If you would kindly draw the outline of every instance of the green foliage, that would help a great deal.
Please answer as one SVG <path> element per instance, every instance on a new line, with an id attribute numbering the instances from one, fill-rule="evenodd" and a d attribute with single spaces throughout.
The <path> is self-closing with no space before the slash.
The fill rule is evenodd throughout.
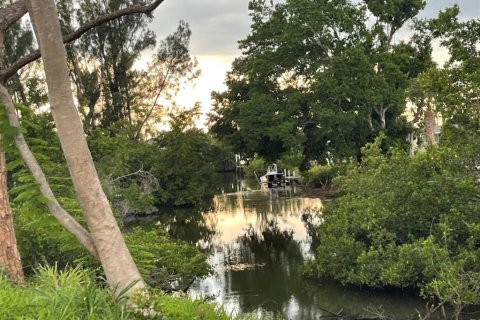
<path id="1" fill-rule="evenodd" d="M 178 287 L 183 288 L 187 286 L 193 279 L 205 277 L 212 272 L 211 268 L 206 261 L 206 255 L 202 253 L 194 246 L 182 241 L 175 241 L 170 238 L 167 233 L 156 227 L 148 230 L 138 227 L 136 227 L 124 234 L 125 240 L 136 263 L 145 280 L 154 287 L 166 289 L 172 289 L 171 283 L 175 281 L 179 282 Z"/>
<path id="2" fill-rule="evenodd" d="M 155 206 L 176 205 L 197 205 L 212 198 L 215 191 L 216 167 L 220 167 L 223 160 L 228 157 L 228 153 L 217 143 L 206 134 L 187 123 L 181 124 L 183 120 L 178 120 L 173 130 L 161 133 L 154 141 L 145 142 L 132 139 L 128 134 L 110 135 L 108 131 L 96 129 L 88 139 L 90 148 L 106 192 L 116 211 L 122 217 L 129 214 L 148 213 L 155 211 Z"/>
<path id="3" fill-rule="evenodd" d="M 303 172 L 302 173 L 302 177 L 300 181 L 303 184 L 308 187 L 317 188 L 323 188 L 330 184 L 333 179 L 337 174 L 337 167 L 330 165 L 320 165 L 316 163 L 312 163 L 309 169 Z"/>
<path id="4" fill-rule="evenodd" d="M 154 294 L 153 298 L 144 298 L 140 296 L 136 302 L 141 306 L 150 307 L 162 313 L 161 319 L 165 318 L 170 319 L 183 320 L 181 319 L 210 320 L 218 319 L 221 320 L 228 320 L 234 318 L 231 317 L 222 309 L 206 302 L 202 300 L 190 300 L 186 298 L 175 298 L 167 295 L 159 294 Z M 146 317 L 145 319 L 150 319 L 150 317 Z"/>
<path id="5" fill-rule="evenodd" d="M 31 283 L 24 287 L 15 286 L 9 283 L 2 277 L 0 281 L 0 318 L 5 319 L 51 320 L 56 319 L 92 319 L 134 319 L 133 314 L 127 310 L 124 304 L 115 301 L 109 291 L 97 287 L 92 273 L 82 270 L 78 267 L 64 271 L 60 271 L 55 267 L 50 268 L 46 267 L 38 270 Z"/>
<path id="6" fill-rule="evenodd" d="M 156 141 L 156 145 L 159 150 L 157 156 L 157 160 L 152 170 L 152 172 L 159 182 L 159 188 L 155 194 L 157 203 L 180 206 L 183 205 L 197 205 L 212 198 L 215 191 L 215 165 L 217 158 L 218 146 L 212 143 L 210 137 L 198 129 L 188 129 L 184 131 L 178 129 L 162 133 Z"/>
<path id="7" fill-rule="evenodd" d="M 433 69 L 423 75 L 423 84 L 428 94 L 434 97 L 436 111 L 440 113 L 444 119 L 455 121 L 456 117 L 478 118 L 478 98 L 480 91 L 480 78 L 477 71 L 480 64 L 479 48 L 480 36 L 480 21 L 476 19 L 462 21 L 458 17 L 460 10 L 457 4 L 440 12 L 437 18 L 423 22 L 425 32 L 431 37 L 440 40 L 441 45 L 448 50 L 449 59 L 444 65 L 442 69 Z"/>
<path id="8" fill-rule="evenodd" d="M 305 158 L 303 154 L 302 153 L 297 151 L 298 152 L 291 152 L 283 154 L 279 160 L 278 159 L 277 163 L 279 170 L 287 169 L 287 170 L 299 172 L 299 168 L 301 167 L 303 163 Z"/>
<path id="9" fill-rule="evenodd" d="M 158 187 L 158 180 L 152 173 L 152 166 L 158 159 L 158 149 L 152 144 L 142 141 L 138 141 L 131 138 L 128 131 L 112 136 L 108 130 L 95 129 L 88 138 L 89 146 L 105 192 L 110 201 L 115 212 L 121 217 L 131 214 L 146 213 L 155 211 L 154 205 L 156 202 L 154 194 Z"/>
<path id="10" fill-rule="evenodd" d="M 476 227 L 480 222 L 479 216 L 480 204 L 475 200 L 479 190 L 476 181 L 476 177 L 454 150 L 448 147 L 430 149 L 413 157 L 393 149 L 386 155 L 382 150 L 382 138 L 378 138 L 375 143 L 367 145 L 363 151 L 364 160 L 360 166 L 351 170 L 344 176 L 337 178 L 335 183 L 340 192 L 340 197 L 326 204 L 322 224 L 318 227 L 319 235 L 318 257 L 307 269 L 312 275 L 331 277 L 345 284 L 366 285 L 372 287 L 420 287 L 438 279 L 437 267 L 450 258 L 455 261 L 465 247 L 476 256 Z"/>
<path id="11" fill-rule="evenodd" d="M 478 267 L 478 255 L 471 252 L 461 251 L 455 259 L 445 259 L 435 266 L 436 275 L 435 279 L 426 285 L 422 290 L 422 294 L 427 297 L 434 297 L 443 303 L 448 303 L 454 306 L 457 317 L 457 319 L 464 307 L 473 305 L 478 306 L 480 303 L 480 271 Z"/>
<path id="12" fill-rule="evenodd" d="M 142 315 L 140 311 L 127 307 L 124 299 L 115 300 L 110 291 L 100 287 L 92 272 L 81 269 L 77 267 L 63 271 L 53 267 L 45 267 L 39 269 L 30 283 L 23 287 L 11 284 L 4 277 L 0 277 L 0 319 L 48 320 L 66 319 L 79 320 L 112 320 L 157 319 L 196 319 L 201 320 L 233 319 L 223 309 L 201 300 L 190 300 L 185 297 L 174 297 L 166 295 L 158 291 L 152 291 L 147 294 L 142 294 L 135 298 L 135 302 L 139 307 L 143 307 L 147 310 L 153 310 L 156 314 L 149 316 Z M 244 318 L 239 316 L 234 319 Z"/>
<path id="13" fill-rule="evenodd" d="M 86 253 L 76 239 L 69 233 L 62 228 L 49 212 L 47 205 L 47 199 L 41 195 L 37 184 L 16 150 L 11 150 L 7 156 L 7 168 L 9 172 L 10 184 L 9 193 L 12 208 L 14 212 L 17 241 L 27 274 L 32 272 L 33 268 L 40 263 L 57 261 L 61 267 L 85 255 Z M 37 115 L 24 106 L 20 106 L 22 113 L 21 125 L 30 148 L 40 165 L 46 176 L 51 188 L 60 204 L 74 217 L 82 224 L 83 220 L 66 164 L 61 152 L 59 142 L 54 132 L 51 117 L 43 114 Z"/>
<path id="14" fill-rule="evenodd" d="M 304 160 L 303 165 L 314 159 L 323 164 L 360 156 L 360 149 L 366 142 L 371 142 L 379 132 L 385 132 L 394 144 L 403 144 L 412 128 L 405 123 L 403 115 L 409 81 L 431 65 L 431 46 L 428 37 L 414 37 L 410 42 L 394 42 L 394 35 L 426 5 L 422 0 L 378 1 L 374 0 L 356 1 L 341 0 L 335 1 L 288 0 L 276 4 L 266 1 L 251 1 L 250 6 L 252 20 L 251 33 L 238 43 L 243 55 L 235 60 L 226 80 L 228 88 L 225 92 L 214 93 L 214 109 L 210 117 L 211 131 L 219 140 L 232 147 L 234 151 L 252 157 L 255 153 L 272 163 L 286 154 L 302 153 Z"/>
<path id="15" fill-rule="evenodd" d="M 168 166 L 162 160 L 169 154 L 169 174 L 173 177 L 182 174 L 186 182 L 192 181 L 197 184 L 190 186 L 184 185 L 182 191 L 191 195 L 187 200 L 172 191 L 169 179 L 165 180 L 164 188 L 171 191 L 171 197 L 186 201 L 198 201 L 213 193 L 214 188 L 195 190 L 195 199 L 192 195 L 191 189 L 197 185 L 214 185 L 213 159 L 218 153 L 219 147 L 212 144 L 206 135 L 198 131 L 177 132 L 175 138 L 170 137 L 162 150 L 156 144 L 133 140 L 126 134 L 113 136 L 102 130 L 95 130 L 89 138 L 89 145 L 105 190 L 116 213 L 120 216 L 127 214 L 148 213 L 154 210 L 154 205 L 166 203 L 154 196 L 159 191 L 158 180 L 162 181 L 163 171 L 156 171 L 163 165 Z M 9 153 L 8 168 L 11 179 L 10 197 L 15 216 L 16 233 L 24 264 L 28 273 L 39 264 L 57 262 L 61 268 L 80 259 L 86 265 L 96 268 L 97 262 L 92 259 L 71 234 L 64 230 L 50 214 L 46 205 L 46 200 L 40 193 L 37 185 L 15 150 Z M 22 116 L 23 129 L 29 137 L 28 142 L 30 147 L 45 173 L 52 189 L 63 207 L 79 221 L 83 221 L 66 165 L 62 155 L 51 118 L 45 115 L 37 115 L 23 107 Z M 134 254 L 136 260 L 147 270 L 148 261 L 162 261 L 154 265 L 158 272 L 157 278 L 169 276 L 173 274 L 188 279 L 206 274 L 209 270 L 205 262 L 205 256 L 201 254 L 193 247 L 184 243 L 177 243 L 170 240 L 162 232 L 155 237 L 155 233 L 137 231 L 135 236 L 126 236 L 138 250 L 138 255 Z M 207 169 L 201 181 L 195 182 L 196 174 L 203 164 Z M 189 166 L 177 174 L 176 165 L 188 161 Z M 178 146 L 185 149 L 182 158 L 175 158 Z M 192 159 L 198 154 L 204 157 L 200 163 Z M 148 238 L 151 249 L 145 244 L 139 247 L 140 243 Z M 150 256 L 141 256 L 149 252 Z"/>
<path id="16" fill-rule="evenodd" d="M 246 175 L 250 176 L 254 176 L 256 172 L 257 176 L 261 176 L 266 172 L 268 164 L 267 164 L 266 160 L 260 157 L 254 157 L 248 164 L 245 168 L 245 171 Z"/>

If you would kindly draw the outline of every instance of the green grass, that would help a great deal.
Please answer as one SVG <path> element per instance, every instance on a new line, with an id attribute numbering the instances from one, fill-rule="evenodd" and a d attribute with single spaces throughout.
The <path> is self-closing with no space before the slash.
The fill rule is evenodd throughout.
<path id="1" fill-rule="evenodd" d="M 232 318 L 222 309 L 214 305 L 201 300 L 193 301 L 186 298 L 169 296 L 160 293 L 150 294 L 148 300 L 142 298 L 139 305 L 152 306 L 156 313 L 155 317 L 145 317 L 136 313 L 130 309 L 126 308 L 124 299 L 116 300 L 108 289 L 101 288 L 95 279 L 92 272 L 84 270 L 78 267 L 63 271 L 53 267 L 45 267 L 39 269 L 34 277 L 24 286 L 18 286 L 8 282 L 5 278 L 0 276 L 0 320 L 56 320 L 60 319 L 79 320 L 94 320 L 153 319 L 171 320 L 175 319 L 222 320 L 228 320 Z"/>
<path id="2" fill-rule="evenodd" d="M 0 319 L 44 320 L 57 319 L 87 320 L 104 319 L 133 319 L 122 303 L 113 299 L 110 292 L 99 288 L 90 272 L 76 268 L 61 272 L 54 267 L 45 267 L 38 270 L 30 283 L 23 287 L 13 285 L 2 278 L 0 282 Z"/>

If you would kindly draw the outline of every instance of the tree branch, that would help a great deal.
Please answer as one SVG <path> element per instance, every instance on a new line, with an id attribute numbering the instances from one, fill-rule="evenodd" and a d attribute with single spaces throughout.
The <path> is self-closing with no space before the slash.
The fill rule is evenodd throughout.
<path id="1" fill-rule="evenodd" d="M 0 30 L 4 32 L 14 23 L 17 21 L 27 13 L 27 9 L 23 0 L 20 0 L 10 4 L 4 8 L 0 8 Z"/>
<path id="2" fill-rule="evenodd" d="M 81 26 L 75 31 L 63 37 L 63 43 L 68 43 L 77 39 L 82 35 L 93 28 L 105 23 L 123 16 L 140 13 L 151 16 L 151 14 L 158 6 L 164 2 L 164 0 L 154 0 L 150 5 L 136 5 L 125 8 L 112 13 L 102 15 L 88 22 Z M 41 57 L 40 51 L 36 50 L 30 54 L 19 59 L 6 69 L 0 71 L 0 82 L 4 83 L 20 69 Z M 19 0 L 12 5 L 12 6 L 18 3 L 23 3 L 23 0 Z M 25 10 L 24 15 L 26 12 L 26 8 L 24 4 Z M 2 17 L 0 14 L 0 20 Z M 21 18 L 20 16 L 17 20 Z"/>

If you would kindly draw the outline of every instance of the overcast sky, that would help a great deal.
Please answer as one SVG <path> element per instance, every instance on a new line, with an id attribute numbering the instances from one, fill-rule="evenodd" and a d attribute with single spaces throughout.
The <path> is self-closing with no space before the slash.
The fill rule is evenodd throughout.
<path id="1" fill-rule="evenodd" d="M 191 46 L 191 54 L 197 57 L 199 61 L 199 66 L 202 70 L 202 75 L 197 81 L 196 88 L 188 88 L 179 95 L 178 102 L 188 107 L 196 101 L 201 101 L 204 113 L 211 109 L 210 92 L 214 90 L 224 90 L 223 81 L 233 59 L 240 54 L 237 47 L 237 41 L 249 34 L 251 21 L 248 12 L 248 0 L 166 0 L 154 11 L 154 19 L 150 27 L 157 35 L 159 40 L 176 30 L 179 20 L 184 20 L 188 22 L 192 31 Z M 442 9 L 457 4 L 461 7 L 461 19 L 480 18 L 480 0 L 427 0 L 427 6 L 420 16 L 427 17 L 434 17 Z M 438 52 L 439 56 L 445 53 Z"/>

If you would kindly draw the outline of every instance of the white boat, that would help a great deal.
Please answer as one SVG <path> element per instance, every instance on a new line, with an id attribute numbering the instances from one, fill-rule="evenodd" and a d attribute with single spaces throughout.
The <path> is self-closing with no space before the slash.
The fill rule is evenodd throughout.
<path id="1" fill-rule="evenodd" d="M 285 184 L 285 180 L 284 173 L 278 172 L 277 165 L 275 164 L 270 164 L 267 169 L 267 173 L 259 178 L 260 182 L 260 183 L 269 187 L 273 187 L 286 185 Z"/>

